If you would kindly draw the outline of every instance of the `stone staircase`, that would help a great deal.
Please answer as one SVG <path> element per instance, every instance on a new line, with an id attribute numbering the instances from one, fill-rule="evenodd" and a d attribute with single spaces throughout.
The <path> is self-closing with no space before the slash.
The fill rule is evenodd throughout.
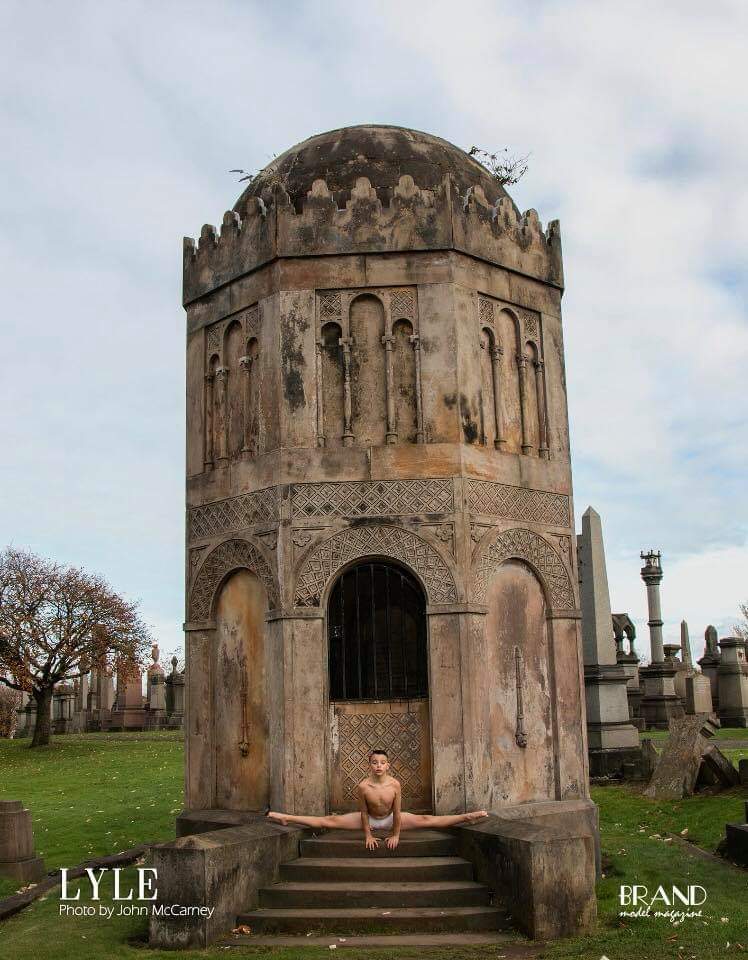
<path id="1" fill-rule="evenodd" d="M 373 852 L 365 850 L 361 831 L 331 831 L 300 842 L 300 857 L 280 865 L 280 881 L 260 889 L 258 907 L 240 914 L 236 924 L 249 926 L 253 934 L 302 935 L 314 933 L 463 933 L 512 929 L 506 910 L 491 904 L 491 889 L 474 880 L 472 863 L 457 856 L 456 839 L 447 832 L 432 830 L 405 831 L 395 852 L 387 850 L 381 834 L 379 847 Z"/>

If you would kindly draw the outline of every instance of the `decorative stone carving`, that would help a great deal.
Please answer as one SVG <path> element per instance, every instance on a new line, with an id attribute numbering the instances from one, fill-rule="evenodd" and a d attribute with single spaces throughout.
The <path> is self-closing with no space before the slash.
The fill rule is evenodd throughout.
<path id="1" fill-rule="evenodd" d="M 520 311 L 519 314 L 523 324 L 525 340 L 531 340 L 537 344 L 539 339 L 539 327 L 537 314 L 529 311 Z"/>
<path id="2" fill-rule="evenodd" d="M 268 549 L 271 551 L 275 551 L 277 547 L 278 533 L 277 529 L 256 534 L 256 538 Z"/>
<path id="3" fill-rule="evenodd" d="M 191 549 L 189 553 L 190 563 L 190 576 L 194 575 L 195 571 L 202 559 L 203 555 L 208 548 L 207 545 Z"/>
<path id="4" fill-rule="evenodd" d="M 423 513 L 453 513 L 454 507 L 451 480 L 433 479 L 419 480 L 366 481 L 293 484 L 291 498 L 293 516 L 306 518 L 328 516 L 350 518 L 401 515 L 415 515 Z"/>
<path id="5" fill-rule="evenodd" d="M 479 319 L 481 327 L 487 325 L 493 328 L 494 320 L 494 302 L 486 297 L 481 296 L 479 299 Z"/>
<path id="6" fill-rule="evenodd" d="M 406 289 L 400 290 L 396 289 L 391 292 L 390 297 L 390 312 L 392 320 L 405 319 L 413 320 L 415 316 L 415 301 L 413 292 Z"/>
<path id="7" fill-rule="evenodd" d="M 219 352 L 221 343 L 224 326 L 223 320 L 210 325 L 207 329 L 207 350 L 209 355 Z"/>
<path id="8" fill-rule="evenodd" d="M 403 795 L 418 796 L 424 791 L 421 776 L 421 732 L 418 714 L 413 713 L 383 713 L 340 715 L 341 766 L 344 777 L 343 787 L 346 798 L 354 800 L 358 783 L 367 775 L 369 751 L 386 743 L 393 758 L 392 774 L 401 782 Z"/>
<path id="9" fill-rule="evenodd" d="M 267 593 L 269 608 L 274 609 L 279 606 L 279 593 L 277 583 L 268 564 L 258 548 L 247 540 L 234 539 L 222 543 L 211 552 L 200 569 L 191 591 L 189 611 L 190 619 L 194 621 L 206 620 L 210 618 L 213 601 L 216 591 L 225 577 L 235 569 L 246 568 L 258 577 L 263 584 Z"/>
<path id="10" fill-rule="evenodd" d="M 398 526 L 376 526 L 372 525 L 346 529 L 324 541 L 307 555 L 297 575 L 295 602 L 296 606 L 318 607 L 326 585 L 342 567 L 352 560 L 365 556 L 378 555 L 398 559 L 415 571 L 424 583 L 430 603 L 452 603 L 457 601 L 457 592 L 453 577 L 446 563 L 435 549 L 423 539 Z"/>
<path id="11" fill-rule="evenodd" d="M 569 498 L 565 495 L 479 480 L 467 480 L 467 499 L 470 510 L 477 514 L 495 516 L 500 518 L 550 524 L 568 528 L 571 522 L 570 515 Z"/>
<path id="12" fill-rule="evenodd" d="M 213 536 L 229 531 L 238 531 L 254 524 L 279 520 L 278 487 L 269 487 L 255 492 L 189 509 L 189 540 L 193 541 Z"/>
<path id="13" fill-rule="evenodd" d="M 321 324 L 331 320 L 339 322 L 342 314 L 341 301 L 341 297 L 339 292 L 336 291 L 332 292 L 319 294 L 319 318 Z"/>
<path id="14" fill-rule="evenodd" d="M 520 528 L 515 528 L 501 533 L 482 550 L 474 565 L 473 584 L 473 599 L 478 602 L 485 602 L 489 584 L 499 566 L 507 560 L 515 558 L 524 560 L 533 567 L 547 591 L 551 607 L 559 609 L 574 608 L 574 595 L 569 575 L 557 554 L 546 540 L 532 531 Z"/>

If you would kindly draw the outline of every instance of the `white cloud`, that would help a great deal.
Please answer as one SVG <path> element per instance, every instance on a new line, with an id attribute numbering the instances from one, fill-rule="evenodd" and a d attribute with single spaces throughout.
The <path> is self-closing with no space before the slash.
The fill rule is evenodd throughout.
<path id="1" fill-rule="evenodd" d="M 641 598 L 637 552 L 649 544 L 663 550 L 668 573 L 663 589 L 675 623 L 690 609 L 689 571 L 703 565 L 694 617 L 728 624 L 748 589 L 718 564 L 746 563 L 746 416 L 748 195 L 745 186 L 748 128 L 743 119 L 748 8 L 741 0 L 704 3 L 490 2 L 393 3 L 265 5 L 162 3 L 44 5 L 5 3 L 2 122 L 8 148 L 2 157 L 1 240 L 6 371 L 0 386 L 0 421 L 4 434 L 2 529 L 6 538 L 100 570 L 142 603 L 160 631 L 181 623 L 183 516 L 183 316 L 179 304 L 181 237 L 219 219 L 241 191 L 228 168 L 255 169 L 294 142 L 321 130 L 356 122 L 390 122 L 429 130 L 456 142 L 531 153 L 530 172 L 513 192 L 521 208 L 535 206 L 544 220 L 561 217 L 568 289 L 563 302 L 577 513 L 591 502 L 604 518 L 614 600 Z"/>

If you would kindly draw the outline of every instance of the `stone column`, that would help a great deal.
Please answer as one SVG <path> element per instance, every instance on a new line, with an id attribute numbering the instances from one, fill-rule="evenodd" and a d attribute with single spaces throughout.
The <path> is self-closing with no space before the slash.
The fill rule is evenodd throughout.
<path id="1" fill-rule="evenodd" d="M 630 721 L 627 691 L 628 674 L 617 661 L 600 515 L 591 507 L 583 514 L 581 535 L 577 539 L 581 605 L 588 744 L 591 774 L 596 776 L 609 774 L 621 770 L 624 762 L 634 760 L 639 747 L 639 733 Z"/>
<path id="2" fill-rule="evenodd" d="M 395 407 L 393 359 L 394 336 L 387 334 L 381 337 L 381 341 L 385 348 L 385 386 L 387 427 L 386 432 L 386 443 L 393 444 L 397 442 L 397 429 Z"/>
<path id="3" fill-rule="evenodd" d="M 645 562 L 640 574 L 646 585 L 648 602 L 651 651 L 652 662 L 649 666 L 641 667 L 639 673 L 644 686 L 642 701 L 642 713 L 648 729 L 668 729 L 671 719 L 681 719 L 684 715 L 684 706 L 675 691 L 674 681 L 677 665 L 672 661 L 665 660 L 662 630 L 662 621 L 659 590 L 663 575 L 661 563 L 661 554 L 651 550 L 647 553 L 641 553 L 641 557 Z"/>
<path id="4" fill-rule="evenodd" d="M 242 433 L 243 437 L 242 452 L 254 453 L 254 443 L 251 434 L 251 381 L 253 357 L 246 355 L 239 358 L 239 363 L 242 371 L 243 389 L 243 416 Z"/>
<path id="5" fill-rule="evenodd" d="M 519 383 L 521 414 L 522 436 L 522 442 L 521 449 L 523 454 L 531 454 L 533 447 L 528 441 L 528 425 L 529 413 L 527 407 L 527 387 L 526 378 L 527 359 L 523 352 L 517 355 L 517 361 L 519 377 Z"/>
<path id="6" fill-rule="evenodd" d="M 718 641 L 721 652 L 721 660 L 718 670 L 719 700 L 719 718 L 723 727 L 732 727 L 743 728 L 748 727 L 748 663 L 746 659 L 746 641 L 737 637 L 729 637 Z"/>
<path id="7" fill-rule="evenodd" d="M 203 458 L 204 466 L 207 470 L 213 466 L 214 452 L 213 444 L 214 430 L 213 420 L 214 416 L 214 377 L 212 373 L 207 373 L 204 378 L 204 397 L 203 401 L 204 415 L 204 453 Z"/>
<path id="8" fill-rule="evenodd" d="M 420 338 L 418 334 L 414 334 L 409 338 L 414 350 L 415 368 L 416 412 L 417 418 L 417 424 L 416 443 L 424 443 L 425 439 L 423 420 L 422 393 L 421 380 L 421 357 Z"/>
<path id="9" fill-rule="evenodd" d="M 548 448 L 544 383 L 544 362 L 541 358 L 535 361 L 535 381 L 537 401 L 537 406 L 539 426 L 539 456 L 543 459 L 548 459 Z"/>
<path id="10" fill-rule="evenodd" d="M 339 344 L 343 350 L 344 400 L 344 431 L 342 439 L 344 446 L 352 446 L 354 439 L 352 432 L 352 408 L 351 385 L 351 344 L 352 342 L 350 338 L 339 338 Z"/>
<path id="11" fill-rule="evenodd" d="M 33 830 L 30 812 L 24 808 L 21 801 L 13 800 L 0 800 L 0 874 L 25 883 L 35 883 L 43 877 L 45 872 L 43 860 L 34 854 Z"/>
<path id="12" fill-rule="evenodd" d="M 227 459 L 228 455 L 227 429 L 228 425 L 227 406 L 229 368 L 220 366 L 216 371 L 217 388 L 214 406 L 214 421 L 216 426 L 217 448 L 214 452 L 216 459 L 221 460 Z"/>
<path id="13" fill-rule="evenodd" d="M 715 626 L 709 625 L 705 631 L 705 648 L 703 656 L 697 661 L 703 672 L 710 682 L 713 710 L 717 714 L 719 703 L 718 670 L 721 659 L 721 654 L 719 649 L 717 632 Z"/>
<path id="14" fill-rule="evenodd" d="M 660 584 L 663 578 L 663 574 L 661 566 L 661 554 L 650 550 L 648 554 L 641 552 L 641 558 L 646 562 L 640 573 L 646 585 L 649 617 L 648 624 L 650 633 L 651 659 L 652 664 L 664 662 L 664 653 L 662 629 L 663 623 L 661 614 L 660 591 Z"/>
<path id="15" fill-rule="evenodd" d="M 495 423 L 496 434 L 494 445 L 496 449 L 504 449 L 506 445 L 506 440 L 503 434 L 503 425 L 501 413 L 501 384 L 500 367 L 503 350 L 502 346 L 494 345 L 491 349 L 491 366 Z"/>
<path id="16" fill-rule="evenodd" d="M 316 437 L 317 447 L 325 447 L 324 424 L 323 374 L 322 353 L 323 343 L 319 338 L 315 342 L 315 360 L 316 382 Z"/>

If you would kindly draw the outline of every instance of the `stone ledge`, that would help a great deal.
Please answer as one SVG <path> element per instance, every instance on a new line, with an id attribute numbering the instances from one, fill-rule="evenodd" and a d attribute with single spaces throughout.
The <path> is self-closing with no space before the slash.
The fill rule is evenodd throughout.
<path id="1" fill-rule="evenodd" d="M 151 947 L 177 948 L 204 947 L 231 930 L 240 911 L 256 906 L 258 888 L 276 882 L 280 864 L 298 856 L 298 840 L 305 832 L 299 827 L 282 827 L 254 814 L 253 822 L 188 835 L 151 848 L 151 865 L 157 869 L 158 904 L 213 907 L 211 917 L 151 917 L 149 923 L 149 943 Z M 201 811 L 203 818 L 222 811 Z"/>
<path id="2" fill-rule="evenodd" d="M 596 919 L 595 883 L 598 852 L 597 808 L 589 799 L 533 803 L 503 808 L 481 823 L 455 828 L 461 855 L 473 863 L 477 880 L 489 884 L 500 896 L 510 912 L 514 923 L 531 939 L 552 939 L 583 934 L 591 929 Z"/>

